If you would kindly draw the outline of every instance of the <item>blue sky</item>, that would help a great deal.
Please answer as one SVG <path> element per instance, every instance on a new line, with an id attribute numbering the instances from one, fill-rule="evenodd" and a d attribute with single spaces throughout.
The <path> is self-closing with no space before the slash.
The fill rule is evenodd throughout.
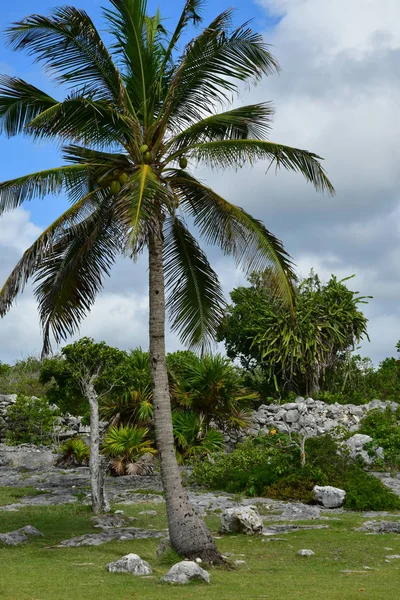
<path id="1" fill-rule="evenodd" d="M 0 41 L 0 72 L 20 77 L 61 99 L 64 90 L 54 88 L 51 82 L 39 65 L 32 63 L 32 59 L 21 52 L 14 52 L 7 48 L 5 42 L 4 31 L 9 24 L 33 13 L 47 14 L 53 6 L 68 4 L 68 1 L 52 4 L 45 0 L 17 0 L 8 4 L 0 13 L 0 30 L 2 34 Z M 28 173 L 60 165 L 61 159 L 57 148 L 50 143 L 34 143 L 30 140 L 20 136 L 7 141 L 3 135 L 0 142 L 0 181 L 7 180 Z M 277 18 L 268 15 L 258 4 L 245 0 L 229 3 L 224 0 L 214 0 L 206 4 L 203 14 L 205 23 L 209 22 L 218 14 L 230 6 L 235 7 L 235 24 L 239 25 L 251 19 L 256 30 L 267 30 L 274 27 Z M 40 227 L 44 227 L 53 221 L 67 204 L 65 199 L 60 197 L 34 201 L 25 207 L 30 211 L 32 221 Z M 100 30 L 104 25 L 101 8 L 107 4 L 106 0 L 74 0 L 71 4 L 87 11 Z M 166 29 L 172 29 L 180 14 L 184 1 L 171 0 L 161 3 Z M 154 12 L 161 4 L 152 0 L 149 3 L 149 13 Z"/>

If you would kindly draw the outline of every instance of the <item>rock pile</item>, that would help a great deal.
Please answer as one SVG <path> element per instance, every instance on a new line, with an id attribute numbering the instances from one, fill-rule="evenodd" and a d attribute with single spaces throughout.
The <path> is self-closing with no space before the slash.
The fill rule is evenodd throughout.
<path id="1" fill-rule="evenodd" d="M 384 410 L 389 406 L 394 412 L 400 405 L 394 402 L 383 402 L 379 400 L 373 400 L 367 404 L 358 406 L 350 404 L 342 405 L 337 403 L 329 405 L 321 401 L 300 397 L 294 402 L 278 405 L 274 404 L 268 405 L 261 405 L 258 410 L 253 413 L 250 427 L 239 433 L 231 432 L 226 439 L 228 446 L 232 447 L 239 441 L 250 435 L 254 436 L 268 433 L 272 430 L 276 429 L 290 433 L 296 432 L 309 437 L 325 434 L 339 427 L 344 428 L 351 432 L 357 432 L 360 422 L 367 412 L 374 409 Z M 357 454 L 357 441 L 354 445 L 354 450 Z"/>

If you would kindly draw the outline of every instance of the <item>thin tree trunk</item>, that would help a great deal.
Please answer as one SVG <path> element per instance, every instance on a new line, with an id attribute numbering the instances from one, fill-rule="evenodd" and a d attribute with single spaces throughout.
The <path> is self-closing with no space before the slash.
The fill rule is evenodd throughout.
<path id="1" fill-rule="evenodd" d="M 100 441 L 99 418 L 98 396 L 94 387 L 93 376 L 85 385 L 86 395 L 88 399 L 90 408 L 90 474 L 92 509 L 94 513 L 101 513 L 109 511 L 109 506 L 106 499 L 105 492 L 105 462 L 104 458 L 100 453 Z"/>
<path id="2" fill-rule="evenodd" d="M 160 459 L 162 481 L 166 502 L 170 540 L 172 545 L 179 554 L 185 558 L 194 559 L 198 557 L 208 562 L 217 563 L 222 562 L 222 558 L 216 547 L 213 537 L 202 519 L 194 512 L 182 483 L 180 473 L 175 454 L 172 423 L 171 404 L 170 399 L 165 350 L 165 299 L 163 261 L 163 249 L 162 228 L 160 223 L 160 229 L 158 235 L 152 232 L 149 242 L 149 286 L 150 308 L 149 316 L 150 354 L 153 390 L 154 416 L 154 421 L 157 447 Z"/>

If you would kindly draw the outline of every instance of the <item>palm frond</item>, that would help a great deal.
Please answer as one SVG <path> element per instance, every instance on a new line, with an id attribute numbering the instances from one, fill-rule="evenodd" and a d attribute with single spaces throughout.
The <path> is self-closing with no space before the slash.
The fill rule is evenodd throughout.
<path id="1" fill-rule="evenodd" d="M 296 280 L 296 276 L 293 270 L 293 265 L 280 240 L 267 230 L 264 225 L 239 207 L 230 203 L 203 184 L 183 171 L 177 171 L 176 176 L 169 179 L 169 183 L 180 199 L 182 208 L 192 217 L 202 236 L 208 244 L 219 246 L 225 254 L 233 255 L 238 266 L 248 273 L 254 270 L 264 270 L 269 267 L 276 275 L 275 283 L 277 292 L 292 306 L 293 302 L 293 295 L 292 282 Z"/>
<path id="2" fill-rule="evenodd" d="M 35 294 L 39 307 L 39 313 L 44 335 L 43 354 L 47 354 L 51 350 L 50 333 L 58 343 L 79 329 L 80 322 L 89 311 L 102 287 L 104 278 L 110 274 L 110 270 L 124 242 L 125 231 L 114 217 L 113 210 L 114 200 L 106 196 L 98 208 L 86 219 L 68 230 L 64 234 L 44 257 L 35 274 Z M 103 192 L 98 192 L 99 197 Z"/>
<path id="3" fill-rule="evenodd" d="M 31 120 L 27 125 L 26 131 L 31 134 L 37 139 L 59 138 L 63 140 L 74 141 L 80 143 L 101 146 L 108 146 L 119 144 L 123 146 L 133 142 L 132 133 L 135 123 L 128 117 L 115 110 L 112 104 L 107 100 L 95 100 L 86 94 L 82 95 L 80 92 L 72 94 L 63 101 L 54 105 L 43 111 Z"/>
<path id="4" fill-rule="evenodd" d="M 9 138 L 25 131 L 26 125 L 39 114 L 58 103 L 57 101 L 39 89 L 19 78 L 5 75 L 0 75 L 0 132 L 5 133 Z"/>
<path id="5" fill-rule="evenodd" d="M 237 108 L 210 116 L 195 123 L 177 135 L 167 144 L 166 148 L 171 152 L 175 152 L 180 150 L 185 151 L 186 147 L 196 144 L 224 140 L 249 139 L 257 139 L 261 140 L 267 138 L 271 127 L 271 123 L 274 110 L 271 103 L 261 103 Z"/>
<path id="6" fill-rule="evenodd" d="M 70 165 L 38 172 L 0 183 L 0 215 L 5 212 L 16 208 L 25 202 L 37 198 L 43 198 L 49 194 L 60 194 L 64 188 L 68 190 L 76 186 L 87 182 L 88 176 L 88 171 L 92 165 L 82 163 L 78 165 Z"/>
<path id="7" fill-rule="evenodd" d="M 267 160 L 271 164 L 275 164 L 276 168 L 282 168 L 302 174 L 307 181 L 313 184 L 317 191 L 325 191 L 334 195 L 334 189 L 327 176 L 320 162 L 322 158 L 311 152 L 268 141 L 239 139 L 237 140 L 224 140 L 193 145 L 186 148 L 185 155 L 203 163 L 212 168 L 220 167 L 225 168 L 230 167 L 236 169 L 248 162 L 252 164 L 260 160 Z M 178 157 L 173 155 L 169 159 L 169 161 Z"/>
<path id="8" fill-rule="evenodd" d="M 165 234 L 165 248 L 164 252 L 166 287 L 168 294 L 167 306 L 170 316 L 173 330 L 178 331 L 183 343 L 188 343 L 192 346 L 207 347 L 215 337 L 217 328 L 223 316 L 223 310 L 225 303 L 217 275 L 212 269 L 205 255 L 181 220 L 176 217 L 168 219 Z"/>
<path id="9" fill-rule="evenodd" d="M 275 72 L 279 69 L 276 61 L 270 52 L 261 35 L 255 33 L 245 24 L 231 32 L 232 8 L 219 15 L 197 38 L 190 43 L 178 66 L 172 80 L 163 107 L 163 120 L 167 119 L 176 126 L 182 128 L 201 119 L 212 111 L 216 103 L 228 101 L 232 93 L 237 93 L 240 83 L 247 81 L 258 82 L 263 75 Z"/>
<path id="10" fill-rule="evenodd" d="M 145 41 L 147 0 L 110 0 L 114 9 L 104 11 L 110 26 L 110 30 L 115 40 L 113 50 L 122 61 L 124 66 L 127 91 L 136 112 L 143 119 L 144 125 L 148 125 L 149 112 L 147 102 L 152 99 L 150 92 L 154 85 L 156 77 L 154 61 L 155 57 L 154 48 L 147 48 Z"/>
<path id="11" fill-rule="evenodd" d="M 172 54 L 176 48 L 176 46 L 180 39 L 182 34 L 190 22 L 194 25 L 198 24 L 202 21 L 201 12 L 205 4 L 205 0 L 186 0 L 186 2 L 176 27 L 170 39 L 167 49 L 166 49 L 164 61 L 161 70 L 161 75 L 164 75 L 164 69 L 167 64 L 172 58 Z"/>
<path id="12" fill-rule="evenodd" d="M 16 296 L 23 291 L 27 282 L 35 273 L 41 264 L 43 259 L 51 250 L 52 246 L 63 233 L 69 228 L 73 228 L 78 222 L 87 218 L 93 209 L 90 195 L 82 198 L 72 206 L 51 224 L 24 253 L 22 257 L 13 270 L 0 291 L 0 317 L 4 317 L 12 305 Z"/>
<path id="13" fill-rule="evenodd" d="M 57 82 L 73 86 L 79 86 L 89 94 L 96 97 L 114 101 L 116 105 L 125 105 L 127 100 L 125 88 L 122 79 L 93 22 L 85 11 L 71 6 L 62 6 L 54 9 L 48 17 L 35 14 L 13 24 L 6 32 L 8 43 L 14 50 L 26 50 L 29 56 L 35 57 L 36 61 L 43 63 L 47 71 L 54 74 Z"/>

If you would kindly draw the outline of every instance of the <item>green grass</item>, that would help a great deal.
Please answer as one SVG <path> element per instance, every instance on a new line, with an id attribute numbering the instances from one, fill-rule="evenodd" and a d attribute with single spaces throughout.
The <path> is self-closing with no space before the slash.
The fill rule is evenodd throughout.
<path id="1" fill-rule="evenodd" d="M 38 490 L 35 487 L 28 486 L 24 487 L 0 487 L 0 506 L 3 506 L 11 504 L 16 503 L 22 498 L 28 496 L 34 496 L 39 495 L 45 493 L 45 492 Z"/>
<path id="2" fill-rule="evenodd" d="M 66 548 L 54 548 L 61 541 L 74 536 L 100 531 L 93 528 L 89 508 L 77 505 L 54 507 L 31 507 L 15 512 L 0 512 L 0 532 L 10 531 L 28 524 L 33 525 L 44 533 L 45 538 L 32 538 L 28 544 L 18 547 L 0 547 L 1 574 L 0 583 L 0 598 L 7 600 L 76 600 L 81 597 L 87 600 L 166 600 L 245 600 L 250 599 L 289 600 L 319 600 L 326 597 L 330 600 L 352 600 L 357 598 L 396 600 L 398 596 L 400 561 L 384 562 L 387 554 L 400 554 L 400 535 L 366 535 L 353 529 L 365 520 L 361 515 L 349 513 L 341 516 L 339 521 L 323 521 L 330 526 L 327 530 L 297 532 L 280 536 L 285 540 L 280 542 L 268 541 L 269 537 L 226 536 L 216 541 L 222 553 L 234 553 L 232 560 L 238 559 L 247 561 L 235 570 L 210 569 L 211 585 L 197 584 L 184 587 L 167 587 L 157 581 L 175 560 L 172 553 L 162 560 L 156 560 L 157 540 L 144 540 L 108 543 L 98 547 Z M 155 578 L 145 579 L 123 574 L 109 574 L 104 565 L 130 552 L 137 553 L 152 565 Z M 121 506 L 126 516 L 135 516 L 133 526 L 162 529 L 166 527 L 165 505 L 139 504 L 132 506 Z M 219 517 L 209 517 L 206 521 L 218 538 Z M 311 548 L 316 555 L 309 558 L 299 557 L 296 552 L 302 548 Z M 342 570 L 362 571 L 365 564 L 375 570 L 346 574 Z M 157 510 L 157 516 L 139 515 L 142 510 Z"/>

